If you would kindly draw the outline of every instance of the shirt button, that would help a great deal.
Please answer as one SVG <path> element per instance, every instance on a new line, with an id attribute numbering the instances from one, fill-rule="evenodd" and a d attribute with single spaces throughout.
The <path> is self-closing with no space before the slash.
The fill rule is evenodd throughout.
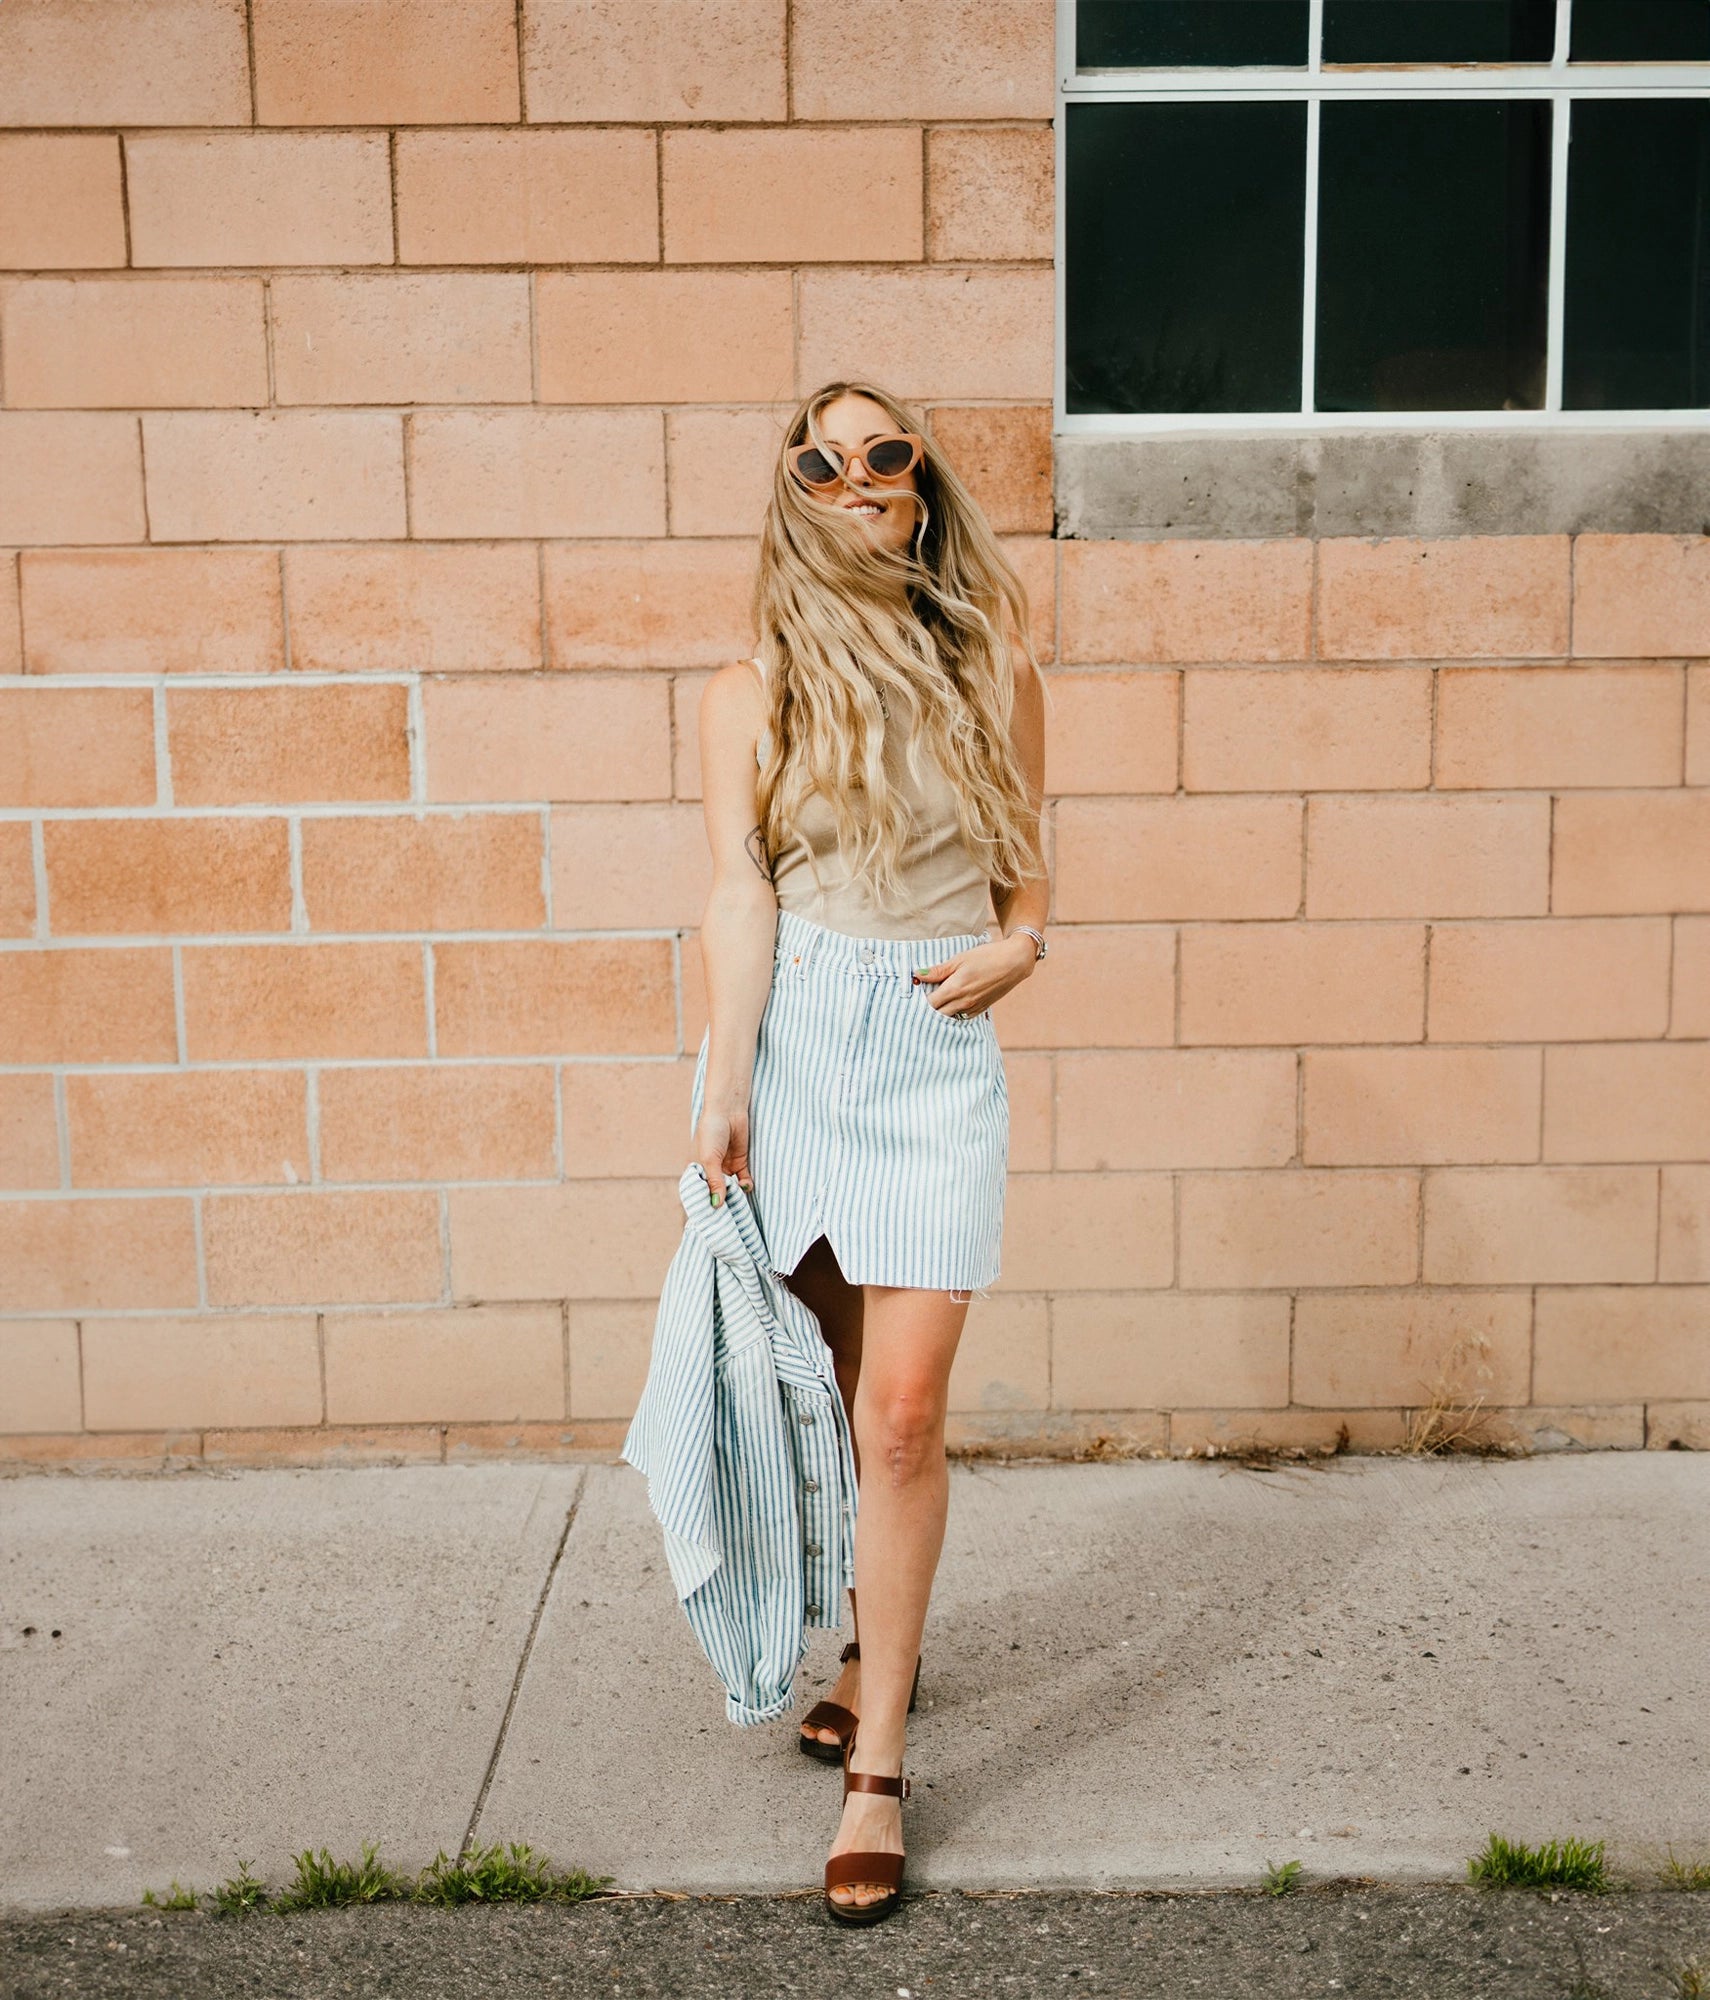
<path id="1" fill-rule="evenodd" d="M 810 1478 L 804 1481 L 803 1490 L 809 1494 L 817 1494 L 819 1490 L 819 1481 Z"/>
<path id="2" fill-rule="evenodd" d="M 822 1608 L 817 1604 L 811 1604 L 806 1607 L 806 1615 L 810 1618 L 815 1618 L 819 1616 Z"/>
<path id="3" fill-rule="evenodd" d="M 819 1544 L 811 1542 L 805 1544 L 805 1554 L 810 1557 L 818 1557 L 822 1552 Z"/>
<path id="4" fill-rule="evenodd" d="M 861 962 L 866 963 L 873 963 L 875 959 L 875 955 L 871 949 L 863 948 L 860 953 Z"/>

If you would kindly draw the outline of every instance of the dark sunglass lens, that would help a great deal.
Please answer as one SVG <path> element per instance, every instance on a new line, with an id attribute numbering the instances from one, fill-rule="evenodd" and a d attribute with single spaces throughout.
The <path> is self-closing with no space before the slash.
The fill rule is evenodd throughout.
<path id="1" fill-rule="evenodd" d="M 869 469 L 876 477 L 896 477 L 907 469 L 913 459 L 913 447 L 906 439 L 896 438 L 875 443 L 867 460 Z"/>
<path id="2" fill-rule="evenodd" d="M 827 459 L 826 455 L 816 448 L 802 453 L 796 461 L 799 476 L 811 484 L 824 484 L 834 482 L 838 476 L 838 468 Z"/>

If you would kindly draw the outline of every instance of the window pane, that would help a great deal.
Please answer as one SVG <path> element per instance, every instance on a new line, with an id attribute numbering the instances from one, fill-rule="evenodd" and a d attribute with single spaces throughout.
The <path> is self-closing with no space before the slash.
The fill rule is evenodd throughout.
<path id="1" fill-rule="evenodd" d="M 1323 61 L 1346 64 L 1550 62 L 1554 53 L 1555 0 L 1324 0 Z"/>
<path id="2" fill-rule="evenodd" d="M 1307 59 L 1308 0 L 1078 0 L 1076 59 L 1078 68 L 1155 67 L 1303 66 Z"/>
<path id="3" fill-rule="evenodd" d="M 1608 99 L 1579 99 L 1573 103 L 1568 187 L 1563 406 L 1574 409 L 1703 407 L 1710 402 L 1710 100 Z"/>
<path id="4" fill-rule="evenodd" d="M 1545 390 L 1550 105 L 1542 100 L 1325 103 L 1321 126 L 1316 369 L 1316 408 L 1333 411 L 1540 408 Z"/>
<path id="5" fill-rule="evenodd" d="M 1573 0 L 1570 58 L 1575 61 L 1710 61 L 1710 0 Z"/>
<path id="6" fill-rule="evenodd" d="M 1071 412 L 1187 412 L 1299 410 L 1306 112 L 1303 102 L 1071 105 L 1067 106 L 1066 407 Z"/>

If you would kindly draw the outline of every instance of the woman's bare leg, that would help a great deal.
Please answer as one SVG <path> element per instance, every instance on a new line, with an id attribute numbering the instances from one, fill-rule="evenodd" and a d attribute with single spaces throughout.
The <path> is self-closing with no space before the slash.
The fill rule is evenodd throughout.
<path id="1" fill-rule="evenodd" d="M 864 1466 L 857 1514 L 855 1564 L 863 1612 L 861 1724 L 851 1768 L 884 1775 L 900 1773 L 905 1746 L 907 1706 L 947 1518 L 948 1482 L 944 1434 L 949 1376 L 970 1303 L 963 1293 L 867 1285 L 862 1330 L 862 1355 L 853 1422 Z M 902 1852 L 900 1802 L 879 1794 L 849 1793 L 832 1851 Z M 882 1885 L 855 1885 L 831 1891 L 835 1900 L 864 1906 L 889 1893 Z"/>
<path id="2" fill-rule="evenodd" d="M 832 1353 L 836 1380 L 852 1425 L 862 1355 L 863 1287 L 847 1283 L 827 1239 L 822 1236 L 813 1244 L 787 1280 L 790 1288 L 815 1314 Z M 848 1661 L 825 1697 L 857 1714 L 860 1684 L 860 1661 Z M 828 1728 L 802 1733 L 834 1746 L 838 1740 L 836 1732 Z M 856 1591 L 849 1591 L 852 1620 L 855 1614 Z"/>

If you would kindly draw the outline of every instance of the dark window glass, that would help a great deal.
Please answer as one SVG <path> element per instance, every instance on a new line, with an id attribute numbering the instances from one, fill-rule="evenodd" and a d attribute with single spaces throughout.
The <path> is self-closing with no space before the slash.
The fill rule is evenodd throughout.
<path id="1" fill-rule="evenodd" d="M 1542 100 L 1361 102 L 1326 102 L 1321 115 L 1315 407 L 1331 411 L 1540 408 L 1545 390 L 1550 105 Z"/>
<path id="2" fill-rule="evenodd" d="M 1710 100 L 1593 99 L 1573 103 L 1569 160 L 1563 373 L 1563 406 L 1576 409 L 1705 407 L 1710 401 Z"/>
<path id="3" fill-rule="evenodd" d="M 1187 412 L 1299 410 L 1306 112 L 1304 103 L 1070 104 L 1067 113 L 1066 408 L 1071 412 Z"/>
<path id="4" fill-rule="evenodd" d="M 1571 18 L 1570 59 L 1574 61 L 1710 61 L 1710 0 L 1574 0 Z"/>
<path id="5" fill-rule="evenodd" d="M 1079 0 L 1076 15 L 1076 63 L 1080 68 L 1169 67 L 1303 66 L 1307 62 L 1308 0 Z"/>
<path id="6" fill-rule="evenodd" d="M 1323 61 L 1342 64 L 1550 62 L 1554 53 L 1555 0 L 1324 0 Z"/>

